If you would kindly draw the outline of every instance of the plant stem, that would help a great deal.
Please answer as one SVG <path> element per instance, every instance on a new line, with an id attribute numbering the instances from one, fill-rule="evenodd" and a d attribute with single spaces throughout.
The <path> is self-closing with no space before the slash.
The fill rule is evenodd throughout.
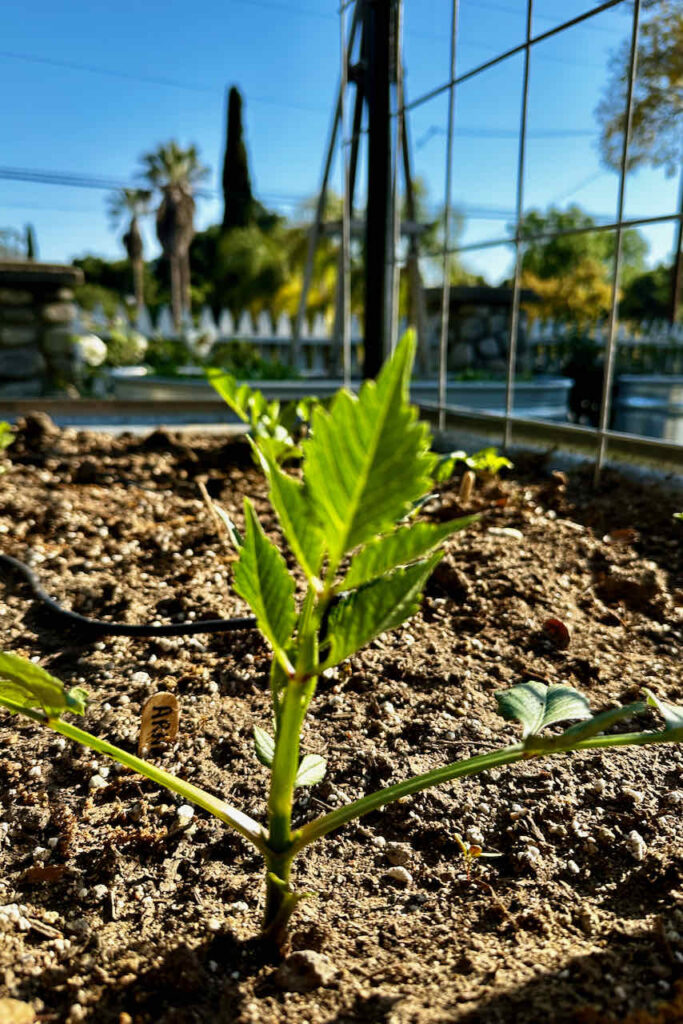
<path id="1" fill-rule="evenodd" d="M 0 699 L 0 704 L 11 711 L 22 714 L 66 737 L 107 756 L 185 798 L 231 826 L 263 853 L 268 849 L 262 827 L 251 817 L 201 789 L 141 759 L 58 718 L 49 718 L 39 711 L 21 706 L 9 700 Z"/>
<path id="2" fill-rule="evenodd" d="M 289 852 L 278 856 L 270 852 L 266 854 L 266 897 L 262 933 L 278 941 L 302 895 L 292 892 L 289 887 L 289 880 L 293 855 Z"/>
<path id="3" fill-rule="evenodd" d="M 526 744 L 518 744 L 441 767 L 370 794 L 304 825 L 295 836 L 292 845 L 292 854 L 296 855 L 306 846 L 343 825 L 391 802 L 447 781 L 472 775 L 500 766 L 526 759 L 579 750 L 603 749 L 613 747 L 651 745 L 683 740 L 683 729 L 668 729 L 661 732 L 628 733 L 596 737 L 577 741 L 568 735 L 565 744 L 561 745 L 562 736 L 552 739 L 557 745 L 551 749 L 543 748 L 542 741 L 536 749 L 532 741 L 540 737 L 531 737 Z"/>
<path id="4" fill-rule="evenodd" d="M 280 711 L 274 759 L 273 760 L 268 808 L 269 824 L 268 845 L 274 854 L 282 854 L 288 851 L 292 841 L 291 830 L 291 819 L 294 785 L 299 763 L 300 730 L 304 711 L 304 687 L 296 680 L 289 680 L 280 707 Z"/>
<path id="5" fill-rule="evenodd" d="M 380 790 L 333 811 L 303 826 L 292 844 L 293 853 L 297 853 L 307 845 L 346 823 L 401 798 L 450 780 L 478 773 L 491 768 L 521 760 L 527 755 L 522 743 L 441 767 Z"/>

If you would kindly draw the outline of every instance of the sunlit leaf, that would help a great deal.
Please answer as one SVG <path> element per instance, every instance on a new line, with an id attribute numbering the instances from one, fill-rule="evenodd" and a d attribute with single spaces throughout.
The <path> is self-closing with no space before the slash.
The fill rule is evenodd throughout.
<path id="1" fill-rule="evenodd" d="M 375 637 L 398 626 L 418 611 L 422 591 L 425 582 L 442 556 L 442 552 L 437 552 L 429 558 L 406 568 L 398 569 L 344 596 L 331 610 L 328 621 L 329 651 L 325 660 L 326 668 L 336 665 L 357 651 Z"/>
<path id="2" fill-rule="evenodd" d="M 308 578 L 313 580 L 319 576 L 323 552 L 323 537 L 321 528 L 317 520 L 314 508 L 304 485 L 286 474 L 278 467 L 274 459 L 266 453 L 259 453 L 261 463 L 270 485 L 269 497 L 278 517 L 285 537 L 291 549 Z"/>
<path id="3" fill-rule="evenodd" d="M 683 708 L 671 704 L 660 699 L 648 689 L 643 690 L 647 696 L 647 703 L 657 709 L 666 723 L 667 728 L 676 730 L 683 729 Z"/>
<path id="4" fill-rule="evenodd" d="M 36 664 L 20 656 L 7 652 L 0 652 L 0 696 L 24 708 L 40 708 L 50 717 L 59 717 L 65 710 L 78 714 L 84 714 L 86 700 L 86 692 L 78 686 L 67 691 L 61 681 Z"/>
<path id="5" fill-rule="evenodd" d="M 326 772 L 326 761 L 321 755 L 309 754 L 303 757 L 300 763 L 295 779 L 295 788 L 312 786 L 322 781 Z"/>
<path id="6" fill-rule="evenodd" d="M 591 718 L 590 706 L 586 698 L 572 687 L 561 684 L 546 685 L 537 681 L 529 681 L 495 693 L 499 712 L 506 720 L 515 720 L 521 723 L 523 738 L 540 733 L 544 728 L 558 722 Z"/>
<path id="7" fill-rule="evenodd" d="M 256 617 L 259 628 L 270 644 L 281 662 L 287 662 L 284 647 L 293 630 L 296 616 L 294 597 L 294 582 L 279 551 L 266 537 L 255 513 L 252 503 L 246 498 L 245 503 L 245 513 L 246 527 L 244 541 L 240 549 L 240 556 L 234 567 L 234 589 L 248 604 Z"/>
<path id="8" fill-rule="evenodd" d="M 477 516 L 469 516 L 441 524 L 435 524 L 420 522 L 400 528 L 393 533 L 370 542 L 353 557 L 347 574 L 340 586 L 340 590 L 352 590 L 398 567 L 407 565 L 421 558 L 439 545 L 450 535 L 466 527 L 476 520 Z"/>
<path id="9" fill-rule="evenodd" d="M 258 726 L 254 726 L 253 733 L 256 754 L 259 761 L 266 767 L 272 767 L 275 751 L 275 740 L 264 730 Z"/>
<path id="10" fill-rule="evenodd" d="M 343 555 L 377 535 L 388 532 L 394 525 L 429 488 L 434 459 L 429 450 L 429 430 L 417 417 L 417 410 L 408 403 L 408 388 L 415 346 L 414 333 L 408 332 L 399 345 L 392 359 L 386 362 L 377 381 L 366 381 L 357 398 L 343 390 L 335 397 L 329 412 L 320 407 L 315 410 L 312 423 L 313 434 L 304 444 L 304 471 L 305 481 L 317 509 L 332 569 L 336 569 Z"/>

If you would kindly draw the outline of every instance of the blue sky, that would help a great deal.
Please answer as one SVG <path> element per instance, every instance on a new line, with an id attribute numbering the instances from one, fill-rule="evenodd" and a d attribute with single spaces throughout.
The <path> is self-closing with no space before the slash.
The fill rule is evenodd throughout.
<path id="1" fill-rule="evenodd" d="M 317 188 L 339 68 L 339 31 L 336 4 L 328 0 L 206 0 L 193 6 L 179 0 L 62 2 L 34 0 L 28 15 L 24 0 L 6 0 L 0 9 L 0 93 L 12 100 L 1 105 L 0 166 L 80 173 L 130 181 L 141 153 L 170 138 L 196 143 L 213 172 L 211 186 L 217 188 L 224 141 L 224 92 L 234 82 L 245 94 L 247 139 L 255 189 L 265 203 L 290 213 Z M 533 48 L 531 61 L 525 207 L 577 202 L 601 218 L 615 217 L 618 177 L 600 164 L 594 111 L 606 82 L 606 59 L 630 31 L 627 6 L 623 4 Z M 516 195 L 517 141 L 524 59 L 518 54 L 457 89 L 453 201 L 465 214 L 463 241 L 468 244 L 507 236 Z M 0 183 L 0 228 L 35 224 L 41 258 L 57 261 L 92 252 L 111 257 L 121 255 L 121 246 L 106 217 L 106 192 L 4 181 Z M 448 78 L 450 0 L 405 0 L 404 35 L 407 101 L 411 102 Z M 526 0 L 461 0 L 456 72 L 463 73 L 524 39 Z M 443 94 L 416 108 L 409 114 L 415 173 L 426 181 L 432 206 L 443 204 L 447 95 Z M 625 213 L 632 218 L 673 212 L 678 184 L 660 171 L 644 170 L 628 176 Z M 585 9 L 589 0 L 536 0 L 533 33 L 544 31 Z M 497 280 L 510 269 L 508 246 L 467 253 L 466 265 Z M 668 256 L 673 244 L 673 226 L 644 228 L 653 264 Z M 220 202 L 203 200 L 199 203 L 198 224 L 203 227 L 219 218 Z M 157 250 L 151 224 L 146 228 L 150 252 Z"/>

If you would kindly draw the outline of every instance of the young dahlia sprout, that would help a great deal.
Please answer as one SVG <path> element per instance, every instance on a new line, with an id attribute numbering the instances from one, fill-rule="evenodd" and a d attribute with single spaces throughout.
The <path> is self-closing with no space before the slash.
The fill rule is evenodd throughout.
<path id="1" fill-rule="evenodd" d="M 431 787 L 524 760 L 579 750 L 683 742 L 683 711 L 645 691 L 646 700 L 593 715 L 587 699 L 570 686 L 527 681 L 495 694 L 501 716 L 522 726 L 519 741 L 426 772 L 354 800 L 310 821 L 294 822 L 295 790 L 319 784 L 328 770 L 324 756 L 301 751 L 305 719 L 314 702 L 319 677 L 345 661 L 378 636 L 401 625 L 418 611 L 424 585 L 441 557 L 444 540 L 473 521 L 474 516 L 447 523 L 424 522 L 414 514 L 432 487 L 438 459 L 431 453 L 429 432 L 407 400 L 415 338 L 408 334 L 375 381 L 366 382 L 357 397 L 341 390 L 328 408 L 314 407 L 310 433 L 301 446 L 302 478 L 286 473 L 278 463 L 277 430 L 254 431 L 252 445 L 268 480 L 270 500 L 306 591 L 296 600 L 297 583 L 278 547 L 266 535 L 249 498 L 245 501 L 243 534 L 229 523 L 230 538 L 237 551 L 233 580 L 235 592 L 248 604 L 272 653 L 270 676 L 272 722 L 254 725 L 254 755 L 269 771 L 267 815 L 263 823 L 196 786 L 63 720 L 64 713 L 84 713 L 84 694 L 78 687 L 69 690 L 42 668 L 15 655 L 0 653 L 0 705 L 113 759 L 165 787 L 233 828 L 262 855 L 265 871 L 264 934 L 279 939 L 302 895 L 291 886 L 292 863 L 310 844 L 366 814 Z M 623 720 L 655 711 L 665 724 L 657 731 L 608 732 Z M 467 865 L 485 853 L 480 846 L 459 840 Z M 240 408 L 256 396 L 230 386 L 229 398 Z M 575 723 L 558 731 L 558 724 Z M 268 414 L 277 419 L 275 406 Z"/>

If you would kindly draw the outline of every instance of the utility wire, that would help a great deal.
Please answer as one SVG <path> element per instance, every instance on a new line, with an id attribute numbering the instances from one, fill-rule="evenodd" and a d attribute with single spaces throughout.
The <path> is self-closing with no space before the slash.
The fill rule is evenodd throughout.
<path id="1" fill-rule="evenodd" d="M 209 84 L 156 76 L 152 76 L 117 70 L 112 68 L 15 51 L 0 50 L 0 59 L 8 59 L 44 65 L 87 73 L 141 82 L 164 87 L 174 88 L 201 93 L 211 93 L 222 96 L 223 89 Z M 328 107 L 281 100 L 271 97 L 248 95 L 245 96 L 246 102 L 328 114 Z"/>
<path id="2" fill-rule="evenodd" d="M 24 181 L 34 183 L 111 191 L 127 187 L 131 187 L 131 183 L 117 179 L 86 175 L 69 172 L 51 172 L 33 169 L 25 169 L 0 166 L 0 180 Z M 515 209 L 456 202 L 454 206 L 458 211 L 477 219 L 500 220 L 509 220 L 515 218 Z M 259 194 L 256 198 L 285 206 L 297 206 L 311 197 L 306 193 L 289 193 L 265 192 Z M 222 194 L 216 190 L 198 190 L 196 194 L 201 198 L 216 199 Z M 612 214 L 593 213 L 587 210 L 587 214 L 597 222 L 611 222 Z M 592 177 L 577 184 L 571 192 L 575 191 L 592 181 Z M 550 205 L 562 200 L 554 199 Z"/>
<path id="3" fill-rule="evenodd" d="M 110 191 L 115 191 L 125 188 L 136 187 L 136 183 L 119 179 L 100 176 L 80 174 L 73 172 L 48 171 L 34 169 L 0 166 L 0 180 L 23 182 Z M 310 197 L 305 193 L 291 193 L 265 192 L 256 197 L 285 205 L 297 205 Z M 200 198 L 211 199 L 221 198 L 222 193 L 214 189 L 198 189 L 195 194 Z"/>

